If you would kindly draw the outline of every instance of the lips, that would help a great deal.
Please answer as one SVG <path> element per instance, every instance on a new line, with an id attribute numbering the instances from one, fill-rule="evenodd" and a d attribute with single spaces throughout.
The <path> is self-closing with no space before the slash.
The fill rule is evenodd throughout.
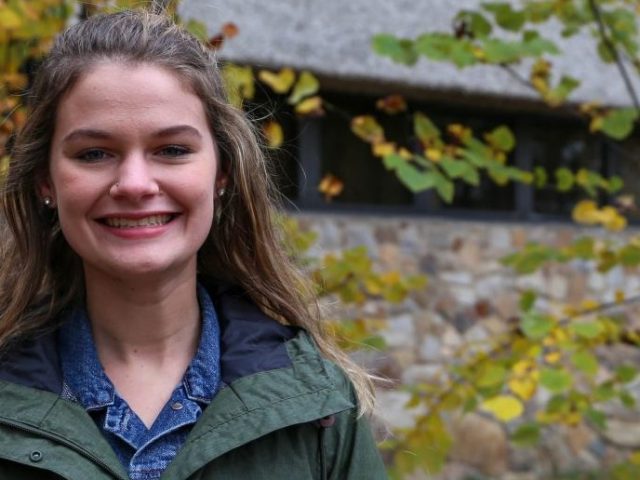
<path id="1" fill-rule="evenodd" d="M 167 224 L 177 215 L 173 214 L 152 214 L 154 215 L 142 216 L 137 216 L 135 218 L 124 216 L 110 216 L 99 219 L 100 222 L 110 227 L 122 229 L 143 228 L 155 227 Z"/>

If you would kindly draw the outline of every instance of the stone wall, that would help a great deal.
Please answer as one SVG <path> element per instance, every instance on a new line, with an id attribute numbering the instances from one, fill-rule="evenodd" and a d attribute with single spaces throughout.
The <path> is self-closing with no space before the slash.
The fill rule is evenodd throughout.
<path id="1" fill-rule="evenodd" d="M 532 241 L 558 246 L 567 245 L 582 234 L 606 237 L 612 235 L 598 230 L 588 230 L 566 223 L 509 223 L 464 221 L 419 217 L 380 217 L 304 213 L 297 216 L 303 228 L 312 229 L 319 234 L 315 254 L 361 245 L 366 246 L 379 269 L 427 274 L 429 286 L 397 306 L 373 301 L 363 306 L 361 314 L 386 318 L 386 326 L 382 334 L 389 348 L 386 352 L 364 355 L 363 360 L 371 367 L 394 381 L 396 388 L 380 388 L 378 396 L 381 416 L 391 428 L 411 425 L 412 413 L 403 407 L 409 397 L 401 385 L 437 381 L 461 344 L 475 342 L 480 345 L 501 332 L 518 314 L 518 299 L 523 290 L 534 289 L 541 294 L 535 307 L 558 308 L 567 303 L 578 303 L 585 299 L 612 301 L 617 292 L 623 292 L 627 298 L 640 294 L 640 276 L 637 271 L 617 267 L 602 275 L 586 262 L 552 265 L 533 275 L 517 276 L 501 265 L 498 259 Z M 441 474 L 428 476 L 432 480 L 445 479 L 488 478 L 529 480 L 553 478 L 554 473 L 601 469 L 619 460 L 630 449 L 640 449 L 640 414 L 613 404 L 609 409 L 610 419 L 608 433 L 604 436 L 585 426 L 570 428 L 555 426 L 546 433 L 541 448 L 517 449 L 508 445 L 505 427 L 482 415 L 472 414 L 451 422 L 455 443 L 449 463 Z M 640 365 L 640 348 L 617 347 L 599 352 L 605 368 L 621 360 Z M 640 382 L 636 382 L 634 393 L 640 405 Z M 638 312 L 628 312 L 640 328 Z M 537 394 L 541 402 L 548 399 L 541 389 Z"/>

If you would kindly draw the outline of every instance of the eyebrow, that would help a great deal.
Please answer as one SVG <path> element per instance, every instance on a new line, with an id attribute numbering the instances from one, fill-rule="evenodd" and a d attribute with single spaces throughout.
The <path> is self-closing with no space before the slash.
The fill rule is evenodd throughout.
<path id="1" fill-rule="evenodd" d="M 63 143 L 69 142 L 81 138 L 86 138 L 102 140 L 110 139 L 115 136 L 106 131 L 97 129 L 77 129 L 65 136 L 62 140 Z M 189 125 L 176 125 L 153 132 L 151 137 L 161 137 L 182 134 L 187 134 L 202 138 L 201 133 L 195 128 Z"/>

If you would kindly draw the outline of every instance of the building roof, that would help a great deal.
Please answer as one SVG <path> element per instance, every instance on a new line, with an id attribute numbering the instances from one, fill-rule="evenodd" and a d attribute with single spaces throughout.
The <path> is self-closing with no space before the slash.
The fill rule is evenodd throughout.
<path id="1" fill-rule="evenodd" d="M 225 22 L 234 22 L 241 32 L 224 46 L 221 56 L 237 62 L 272 68 L 288 66 L 298 69 L 308 69 L 323 77 L 345 81 L 397 85 L 417 91 L 440 92 L 456 92 L 461 95 L 528 100 L 537 99 L 536 95 L 500 68 L 487 66 L 477 66 L 461 70 L 452 65 L 422 59 L 413 67 L 399 65 L 376 55 L 371 49 L 371 37 L 378 33 L 390 33 L 411 39 L 427 31 L 450 31 L 452 18 L 459 9 L 479 8 L 480 0 L 183 0 L 182 16 L 204 21 L 211 32 L 217 32 Z M 595 100 L 605 104 L 630 105 L 630 98 L 615 65 L 605 65 L 599 60 L 595 50 L 596 44 L 587 32 L 568 39 L 561 38 L 559 25 L 546 25 L 543 33 L 562 47 L 563 55 L 550 58 L 557 74 L 568 74 L 583 82 L 570 98 L 576 102 Z M 522 72 L 527 76 L 528 70 L 524 64 Z M 640 81 L 635 85 L 640 92 Z"/>

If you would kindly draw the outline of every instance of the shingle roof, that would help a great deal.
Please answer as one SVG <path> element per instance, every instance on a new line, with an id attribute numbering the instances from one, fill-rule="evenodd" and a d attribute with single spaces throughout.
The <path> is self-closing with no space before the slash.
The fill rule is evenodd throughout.
<path id="1" fill-rule="evenodd" d="M 290 66 L 300 69 L 309 69 L 323 76 L 348 80 L 362 80 L 398 84 L 431 91 L 450 90 L 485 96 L 506 96 L 511 98 L 532 99 L 535 95 L 499 68 L 480 66 L 460 70 L 451 65 L 421 59 L 415 67 L 397 65 L 374 54 L 370 46 L 371 37 L 377 33 L 387 32 L 406 37 L 414 37 L 426 31 L 449 31 L 454 12 L 464 8 L 477 8 L 480 0 L 183 0 L 183 17 L 203 20 L 212 32 L 218 31 L 222 24 L 231 21 L 239 26 L 240 34 L 225 46 L 221 55 L 235 61 L 268 67 Z M 549 25 L 543 32 L 563 47 L 564 55 L 551 59 L 557 72 L 570 75 L 581 80 L 582 84 L 570 99 L 577 101 L 596 100 L 606 104 L 629 104 L 630 100 L 620 76 L 614 66 L 602 64 L 595 53 L 595 43 L 587 33 L 568 39 L 561 39 L 558 25 Z M 636 86 L 640 92 L 640 80 Z"/>

